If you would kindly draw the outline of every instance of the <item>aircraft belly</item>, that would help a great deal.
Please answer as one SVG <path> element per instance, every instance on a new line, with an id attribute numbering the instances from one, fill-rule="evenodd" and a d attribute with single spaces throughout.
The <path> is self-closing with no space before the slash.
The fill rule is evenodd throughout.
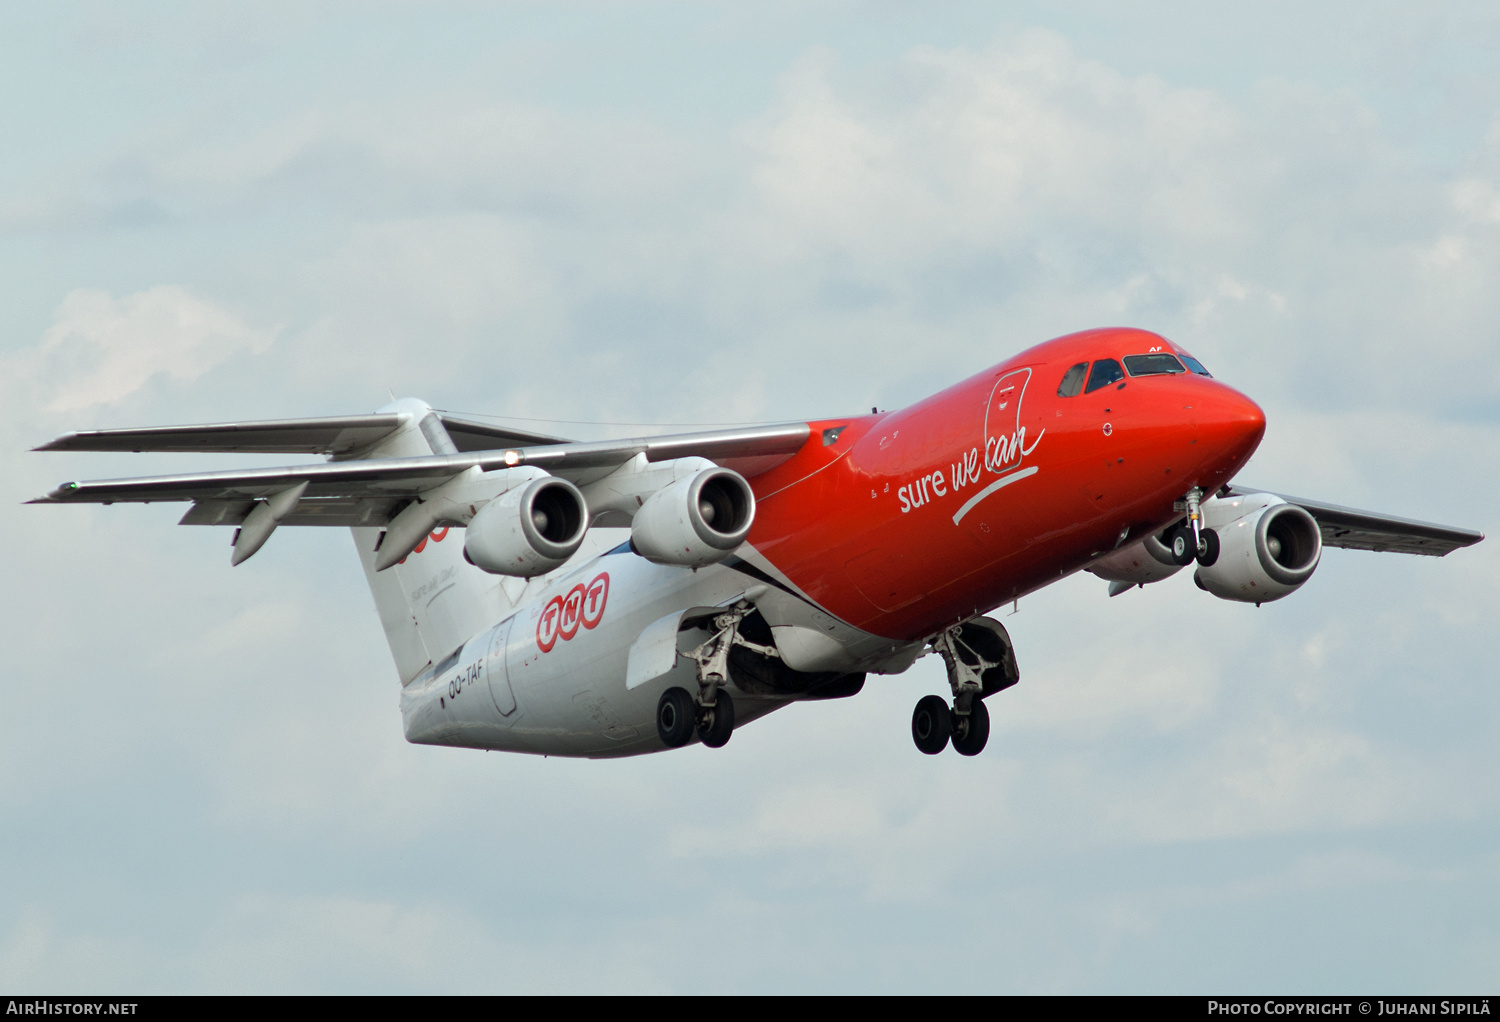
<path id="1" fill-rule="evenodd" d="M 409 741 L 560 756 L 611 757 L 661 751 L 654 715 L 662 692 L 673 685 L 696 690 L 695 666 L 682 659 L 668 673 L 634 689 L 625 688 L 628 648 L 645 627 L 673 609 L 695 605 L 714 606 L 734 600 L 756 581 L 722 566 L 693 570 L 651 564 L 633 553 L 602 556 L 555 580 L 507 620 L 470 641 L 453 670 L 409 686 L 402 699 Z M 490 653 L 488 684 L 497 697 L 465 698 L 469 691 L 454 681 L 465 676 L 471 661 L 480 662 Z M 743 722 L 765 714 L 782 703 L 736 695 L 737 717 Z M 707 632 L 683 632 L 680 648 L 703 641 Z M 503 671 L 505 688 L 496 687 Z M 476 684 L 486 681 L 475 672 Z"/>

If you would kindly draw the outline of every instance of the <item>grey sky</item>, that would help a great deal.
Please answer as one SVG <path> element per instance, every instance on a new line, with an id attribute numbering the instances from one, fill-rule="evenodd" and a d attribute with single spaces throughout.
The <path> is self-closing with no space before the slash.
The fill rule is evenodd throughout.
<path id="1" fill-rule="evenodd" d="M 1050 335 L 1122 323 L 1164 331 L 1267 408 L 1268 438 L 1242 479 L 1265 487 L 1495 532 L 1500 452 L 1500 20 L 1487 5 L 1039 5 L 781 5 L 61 4 L 0 14 L 0 377 L 7 676 L 0 707 L 0 988 L 63 991 L 1485 991 L 1500 978 L 1500 706 L 1490 641 L 1500 602 L 1494 541 L 1438 561 L 1332 550 L 1303 592 L 1261 609 L 1215 602 L 1182 577 L 1112 600 L 1090 575 L 1061 582 L 1009 615 L 1024 680 L 995 702 L 991 747 L 975 761 L 917 755 L 906 732 L 912 702 L 942 684 L 937 664 L 871 683 L 858 699 L 789 709 L 738 732 L 731 744 L 610 764 L 414 748 L 401 739 L 395 675 L 346 533 L 283 529 L 253 561 L 231 571 L 226 531 L 175 527 L 180 507 L 21 507 L 60 481 L 224 463 L 222 458 L 30 455 L 25 449 L 68 429 L 366 411 L 405 393 L 449 409 L 559 421 L 537 428 L 590 437 L 649 423 L 761 421 L 903 405 Z"/>

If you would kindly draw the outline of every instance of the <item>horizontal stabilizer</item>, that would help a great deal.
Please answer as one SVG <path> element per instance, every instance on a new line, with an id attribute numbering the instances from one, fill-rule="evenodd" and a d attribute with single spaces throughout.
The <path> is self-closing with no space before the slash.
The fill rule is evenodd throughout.
<path id="1" fill-rule="evenodd" d="M 569 443 L 566 439 L 494 426 L 440 413 L 443 424 L 457 449 L 461 452 L 493 450 L 520 447 L 550 446 Z"/>
<path id="2" fill-rule="evenodd" d="M 372 446 L 401 426 L 405 418 L 399 414 L 363 415 L 88 431 L 65 434 L 33 450 L 43 451 L 166 452 L 317 454 L 345 457 Z M 567 442 L 559 438 L 489 425 L 444 415 L 441 419 L 459 452 L 491 450 L 523 446 L 543 446 Z"/>
<path id="3" fill-rule="evenodd" d="M 1476 531 L 1350 508 L 1319 501 L 1281 494 L 1272 494 L 1308 511 L 1318 523 L 1325 546 L 1376 551 L 1441 556 L 1485 539 L 1483 534 Z M 1229 497 L 1269 492 L 1237 484 L 1225 488 Z"/>

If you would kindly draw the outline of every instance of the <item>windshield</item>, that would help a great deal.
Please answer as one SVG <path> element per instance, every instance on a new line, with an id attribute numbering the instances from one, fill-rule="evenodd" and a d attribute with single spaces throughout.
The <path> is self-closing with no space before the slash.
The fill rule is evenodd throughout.
<path id="1" fill-rule="evenodd" d="M 1132 377 L 1168 374 L 1180 374 L 1185 372 L 1184 366 L 1174 355 L 1165 353 L 1132 355 L 1124 357 L 1125 367 Z"/>

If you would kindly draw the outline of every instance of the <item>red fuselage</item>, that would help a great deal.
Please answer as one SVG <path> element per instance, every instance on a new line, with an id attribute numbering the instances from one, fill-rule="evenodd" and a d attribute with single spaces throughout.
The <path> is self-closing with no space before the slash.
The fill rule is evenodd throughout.
<path id="1" fill-rule="evenodd" d="M 1078 333 L 1040 344 L 902 411 L 815 423 L 808 445 L 791 460 L 752 479 L 758 504 L 750 542 L 808 596 L 842 619 L 871 633 L 913 640 L 1024 595 L 1085 566 L 1096 557 L 1183 517 L 1172 505 L 1196 485 L 1209 495 L 1240 471 L 1260 442 L 1266 425 L 1263 411 L 1245 395 L 1198 372 L 1126 376 L 1085 392 L 1085 376 L 1106 359 L 1126 366 L 1128 356 L 1188 353 L 1158 335 L 1137 329 L 1113 328 Z M 1083 364 L 1073 387 L 1059 391 L 1069 368 Z"/>

